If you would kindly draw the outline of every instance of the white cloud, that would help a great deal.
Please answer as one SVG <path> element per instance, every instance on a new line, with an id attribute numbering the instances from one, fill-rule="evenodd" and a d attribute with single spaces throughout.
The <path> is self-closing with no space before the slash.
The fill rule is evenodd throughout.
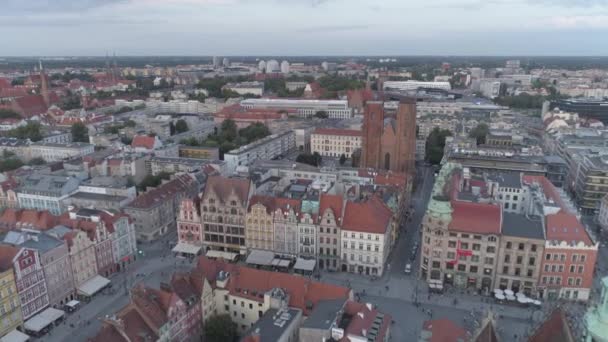
<path id="1" fill-rule="evenodd" d="M 556 16 L 548 18 L 548 24 L 552 27 L 559 29 L 571 29 L 592 28 L 596 29 L 601 28 L 608 28 L 608 15 L 578 15 L 574 16 Z"/>

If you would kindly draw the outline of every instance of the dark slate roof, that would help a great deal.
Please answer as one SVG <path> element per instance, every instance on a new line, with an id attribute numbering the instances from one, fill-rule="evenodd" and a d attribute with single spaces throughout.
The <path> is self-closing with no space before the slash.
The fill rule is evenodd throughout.
<path id="1" fill-rule="evenodd" d="M 529 218 L 522 214 L 503 212 L 502 229 L 502 235 L 534 239 L 544 239 L 544 232 L 542 223 L 540 218 Z"/>
<path id="2" fill-rule="evenodd" d="M 338 314 L 338 312 L 342 310 L 345 304 L 346 299 L 334 299 L 328 300 L 319 301 L 316 306 L 301 326 L 302 328 L 325 329 L 329 329 L 335 320 Z"/>
<path id="3" fill-rule="evenodd" d="M 281 311 L 274 309 L 270 309 L 252 326 L 247 334 L 245 334 L 245 338 L 253 334 L 259 334 L 259 341 L 264 342 L 279 341 L 284 333 L 295 319 L 299 319 L 298 315 L 301 315 L 301 310 L 293 308 L 287 308 Z"/>

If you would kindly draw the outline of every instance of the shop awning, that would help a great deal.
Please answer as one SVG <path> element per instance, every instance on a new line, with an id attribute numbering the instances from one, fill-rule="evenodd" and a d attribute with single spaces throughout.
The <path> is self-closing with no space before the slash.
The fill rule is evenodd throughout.
<path id="1" fill-rule="evenodd" d="M 246 263 L 255 265 L 266 266 L 272 265 L 272 262 L 274 258 L 274 253 L 270 251 L 256 250 L 252 250 L 246 260 Z"/>
<path id="2" fill-rule="evenodd" d="M 211 250 L 207 251 L 206 256 L 210 258 L 219 258 L 234 261 L 238 254 L 236 253 L 227 252 L 214 250 Z"/>
<path id="3" fill-rule="evenodd" d="M 314 259 L 308 259 L 298 258 L 294 266 L 294 270 L 300 270 L 312 272 L 315 268 L 316 262 Z"/>
<path id="4" fill-rule="evenodd" d="M 21 332 L 21 331 L 15 329 L 10 332 L 1 338 L 0 337 L 0 342 L 25 342 L 29 340 L 30 336 Z"/>
<path id="5" fill-rule="evenodd" d="M 272 262 L 272 266 L 279 267 L 289 267 L 290 263 L 290 260 L 281 259 L 279 258 L 275 258 Z"/>
<path id="6" fill-rule="evenodd" d="M 65 304 L 65 305 L 72 308 L 75 308 L 80 302 L 76 300 L 72 300 Z"/>
<path id="7" fill-rule="evenodd" d="M 201 246 L 191 245 L 193 244 L 182 243 L 178 243 L 172 250 L 173 252 L 178 253 L 182 253 L 196 255 L 198 254 L 201 248 Z"/>
<path id="8" fill-rule="evenodd" d="M 64 312 L 65 311 L 53 308 L 48 308 L 43 311 L 29 319 L 29 320 L 25 322 L 24 327 L 27 331 L 39 332 L 52 323 L 60 318 L 64 316 Z"/>
<path id="9" fill-rule="evenodd" d="M 88 296 L 92 296 L 110 283 L 110 280 L 106 278 L 99 275 L 96 275 L 78 287 L 78 291 L 81 295 Z"/>

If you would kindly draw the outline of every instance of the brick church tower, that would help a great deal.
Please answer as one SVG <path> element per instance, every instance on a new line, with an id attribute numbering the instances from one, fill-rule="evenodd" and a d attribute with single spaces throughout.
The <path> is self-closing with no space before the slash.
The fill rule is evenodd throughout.
<path id="1" fill-rule="evenodd" d="M 361 167 L 387 170 L 412 174 L 415 170 L 416 103 L 415 99 L 407 98 L 400 101 L 395 117 L 385 116 L 384 105 L 383 101 L 367 101 L 365 108 L 362 133 L 363 137 Z"/>

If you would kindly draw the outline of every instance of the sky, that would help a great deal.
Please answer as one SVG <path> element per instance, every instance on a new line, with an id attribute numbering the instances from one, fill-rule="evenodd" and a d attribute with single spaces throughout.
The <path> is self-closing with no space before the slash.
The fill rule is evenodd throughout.
<path id="1" fill-rule="evenodd" d="M 114 52 L 118 55 L 221 55 L 282 55 L 523 55 L 608 56 L 608 0 L 0 0 L 0 56 L 99 56 Z"/>

